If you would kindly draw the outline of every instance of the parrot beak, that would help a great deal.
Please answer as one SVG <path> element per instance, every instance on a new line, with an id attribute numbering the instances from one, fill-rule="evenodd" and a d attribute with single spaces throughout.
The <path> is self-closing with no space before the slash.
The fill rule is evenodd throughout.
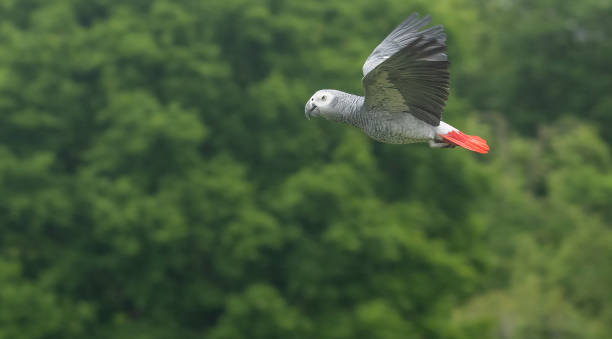
<path id="1" fill-rule="evenodd" d="M 318 107 L 315 104 L 310 101 L 309 100 L 306 104 L 305 109 L 305 115 L 308 120 L 310 120 L 313 115 L 312 116 L 313 111 Z"/>

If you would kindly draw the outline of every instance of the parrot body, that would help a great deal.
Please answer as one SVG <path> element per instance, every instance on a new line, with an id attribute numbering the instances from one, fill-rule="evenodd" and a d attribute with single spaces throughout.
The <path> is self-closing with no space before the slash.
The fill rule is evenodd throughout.
<path id="1" fill-rule="evenodd" d="M 465 134 L 441 120 L 442 111 L 448 96 L 449 75 L 445 41 L 446 37 L 441 26 L 435 26 L 424 30 L 420 29 L 431 21 L 429 16 L 419 19 L 418 14 L 413 14 L 392 31 L 374 50 L 364 64 L 362 81 L 365 91 L 365 97 L 330 89 L 318 90 L 305 104 L 305 113 L 307 117 L 323 117 L 329 120 L 345 123 L 357 127 L 373 139 L 384 143 L 401 144 L 420 142 L 429 142 L 431 147 L 442 148 L 459 146 L 480 153 L 488 153 L 489 147 L 482 138 Z"/>

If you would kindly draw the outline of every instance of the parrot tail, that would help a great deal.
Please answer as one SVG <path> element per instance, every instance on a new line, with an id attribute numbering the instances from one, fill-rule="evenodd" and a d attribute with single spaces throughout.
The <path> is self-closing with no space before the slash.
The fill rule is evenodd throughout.
<path id="1" fill-rule="evenodd" d="M 489 152 L 489 147 L 484 139 L 478 136 L 474 136 L 465 134 L 457 130 L 453 130 L 448 133 L 444 134 L 439 134 L 445 141 L 453 145 L 456 145 L 469 150 L 479 153 L 485 154 Z"/>

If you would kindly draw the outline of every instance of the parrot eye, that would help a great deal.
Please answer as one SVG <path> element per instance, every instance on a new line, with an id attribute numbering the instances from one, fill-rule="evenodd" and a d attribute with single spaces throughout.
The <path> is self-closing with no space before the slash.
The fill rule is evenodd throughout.
<path id="1" fill-rule="evenodd" d="M 325 101 L 326 100 L 326 96 L 324 95 L 321 97 L 322 101 Z"/>

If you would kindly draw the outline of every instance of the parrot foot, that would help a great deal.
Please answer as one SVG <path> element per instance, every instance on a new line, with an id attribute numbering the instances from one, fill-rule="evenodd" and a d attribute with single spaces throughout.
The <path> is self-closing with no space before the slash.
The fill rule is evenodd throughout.
<path id="1" fill-rule="evenodd" d="M 429 146 L 432 148 L 454 148 L 457 146 L 443 141 L 434 140 L 430 140 L 429 142 Z"/>

